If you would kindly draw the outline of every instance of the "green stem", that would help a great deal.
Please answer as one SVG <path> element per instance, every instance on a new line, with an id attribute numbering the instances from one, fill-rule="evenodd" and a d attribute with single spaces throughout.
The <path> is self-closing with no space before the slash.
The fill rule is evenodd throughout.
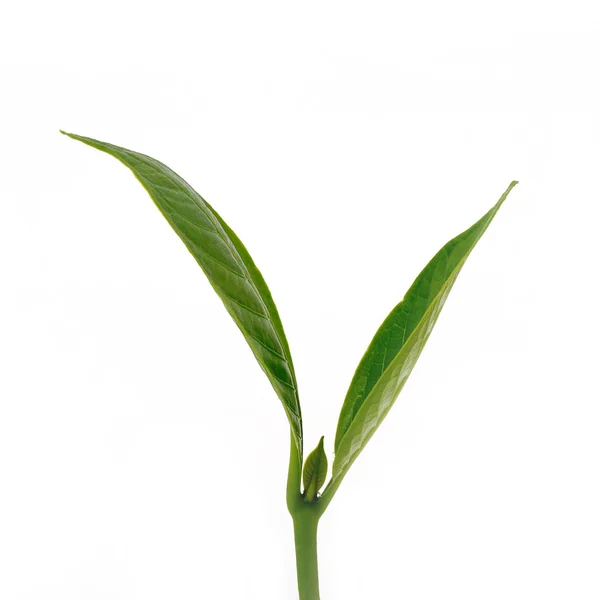
<path id="1" fill-rule="evenodd" d="M 317 533 L 319 516 L 311 505 L 306 505 L 305 509 L 301 511 L 294 516 L 294 527 L 298 584 L 300 600 L 320 600 L 318 574 L 317 545 Z"/>
<path id="2" fill-rule="evenodd" d="M 290 459 L 287 486 L 287 506 L 293 520 L 294 528 L 298 585 L 300 600 L 319 600 L 318 568 L 317 555 L 317 531 L 319 519 L 321 515 L 318 501 L 312 503 L 306 502 L 301 492 L 301 483 L 302 461 L 300 452 L 292 435 L 290 451 Z"/>

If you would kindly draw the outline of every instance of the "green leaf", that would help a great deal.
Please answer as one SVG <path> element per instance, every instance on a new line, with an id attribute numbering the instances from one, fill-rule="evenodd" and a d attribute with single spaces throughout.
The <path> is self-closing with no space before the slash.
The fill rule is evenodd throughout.
<path id="1" fill-rule="evenodd" d="M 277 310 L 265 281 L 245 248 L 239 239 L 210 205 L 187 183 L 168 167 L 151 157 L 110 144 L 77 135 L 61 132 L 70 137 L 111 155 L 128 167 L 144 187 L 158 208 L 198 263 L 241 331 L 284 406 L 299 452 L 302 457 L 302 428 L 301 411 L 295 374 L 289 347 Z"/>
<path id="2" fill-rule="evenodd" d="M 328 464 L 327 458 L 324 449 L 324 437 L 321 437 L 319 444 L 308 456 L 305 463 L 303 474 L 304 496 L 308 502 L 314 502 L 319 491 L 325 482 L 327 474 Z"/>
<path id="3" fill-rule="evenodd" d="M 517 184 L 515 180 L 508 188 L 494 207 L 470 228 L 446 244 L 434 257 L 416 279 L 401 303 L 395 307 L 380 327 L 359 364 L 348 391 L 341 411 L 336 432 L 332 484 L 341 480 L 386 416 L 409 376 L 434 326 L 449 293 L 466 259 L 489 225 L 512 188 Z"/>

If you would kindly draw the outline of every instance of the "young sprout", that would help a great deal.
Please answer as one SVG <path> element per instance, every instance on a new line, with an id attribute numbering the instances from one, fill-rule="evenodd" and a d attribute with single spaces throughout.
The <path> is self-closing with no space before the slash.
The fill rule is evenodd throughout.
<path id="1" fill-rule="evenodd" d="M 496 204 L 476 223 L 442 247 L 418 276 L 402 300 L 390 313 L 379 328 L 356 369 L 341 410 L 334 442 L 334 457 L 331 480 L 319 495 L 327 475 L 327 461 L 323 438 L 303 463 L 303 428 L 298 388 L 289 346 L 275 305 L 264 279 L 241 241 L 211 206 L 188 184 L 167 166 L 148 156 L 89 138 L 66 133 L 70 137 L 111 155 L 128 167 L 144 187 L 158 208 L 196 260 L 242 333 L 282 403 L 288 419 L 291 437 L 287 490 L 287 504 L 294 526 L 298 583 L 300 600 L 319 600 L 317 549 L 317 530 L 319 521 L 349 470 L 385 417 L 401 391 L 429 337 L 447 297 L 465 261 L 489 225 L 516 182 L 512 182 Z"/>

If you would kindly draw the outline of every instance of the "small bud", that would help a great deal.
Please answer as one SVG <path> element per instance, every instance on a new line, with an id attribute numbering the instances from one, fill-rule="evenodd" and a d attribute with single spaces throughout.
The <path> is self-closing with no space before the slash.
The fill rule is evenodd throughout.
<path id="1" fill-rule="evenodd" d="M 305 462 L 303 473 L 304 495 L 305 500 L 312 503 L 316 500 L 318 492 L 325 482 L 327 474 L 328 466 L 327 457 L 324 450 L 324 439 L 322 436 L 316 449 L 309 454 Z"/>

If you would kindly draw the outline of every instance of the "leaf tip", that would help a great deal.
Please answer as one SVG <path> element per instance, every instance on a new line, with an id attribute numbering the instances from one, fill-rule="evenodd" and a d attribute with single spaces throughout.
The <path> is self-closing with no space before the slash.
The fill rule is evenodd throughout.
<path id="1" fill-rule="evenodd" d="M 60 129 L 59 128 L 59 132 L 63 135 L 75 140 L 77 140 L 80 138 L 76 134 L 70 133 L 64 130 Z"/>
<path id="2" fill-rule="evenodd" d="M 488 214 L 492 214 L 492 217 L 504 202 L 514 187 L 519 183 L 518 180 L 512 180 L 509 185 L 496 204 Z"/>

